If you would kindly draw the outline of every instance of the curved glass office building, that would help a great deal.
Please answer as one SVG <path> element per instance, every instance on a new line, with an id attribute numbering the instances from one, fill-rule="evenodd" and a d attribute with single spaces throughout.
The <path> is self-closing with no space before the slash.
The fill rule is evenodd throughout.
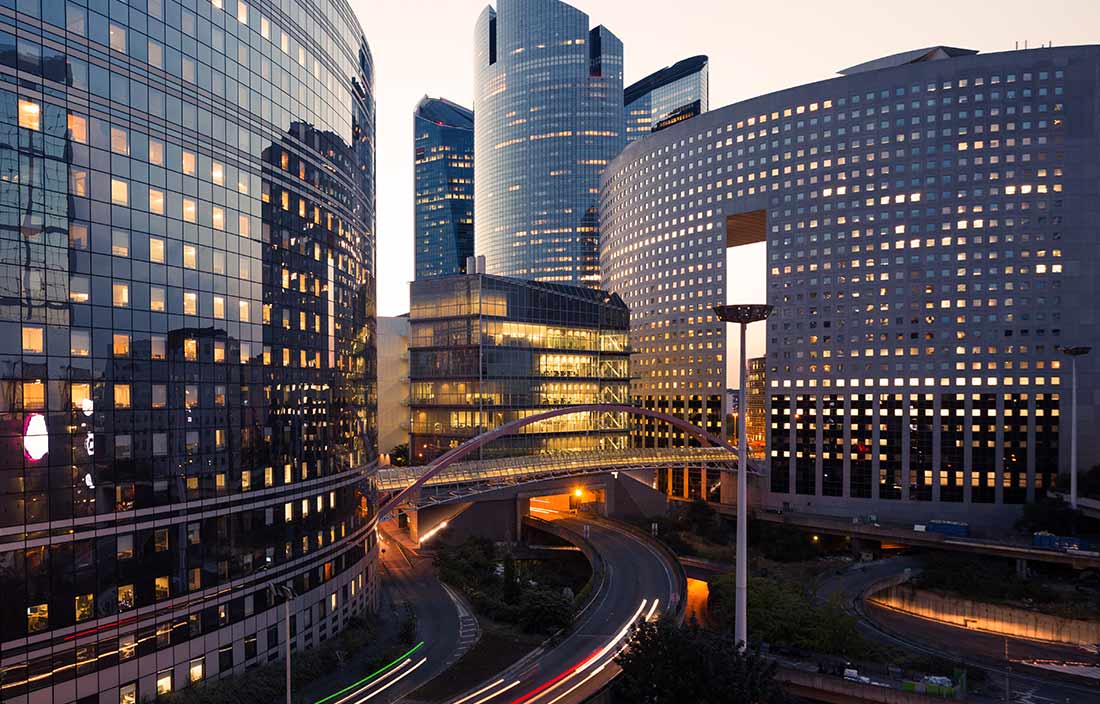
<path id="1" fill-rule="evenodd" d="M 603 26 L 589 29 L 589 16 L 558 0 L 500 0 L 497 11 L 488 6 L 478 19 L 475 32 L 475 253 L 486 257 L 486 273 L 524 279 L 599 287 L 597 191 L 601 172 L 623 147 L 623 49 L 621 41 Z"/>
<path id="2" fill-rule="evenodd" d="M 726 364 L 725 329 L 711 311 L 738 272 L 726 270 L 726 248 L 766 241 L 767 301 L 776 308 L 767 325 L 766 385 L 768 474 L 761 494 L 766 505 L 841 515 L 873 513 L 893 521 L 945 518 L 1009 525 L 1022 503 L 1048 494 L 1069 465 L 1070 368 L 1062 347 L 1100 344 L 1094 301 L 1100 292 L 1097 264 L 1100 132 L 1097 106 L 1100 47 L 1086 46 L 986 54 L 938 46 L 880 59 L 842 72 L 843 76 L 770 94 L 711 111 L 631 144 L 606 171 L 601 194 L 601 260 L 605 289 L 620 294 L 631 310 L 633 394 L 639 403 L 720 428 Z M 1096 352 L 1078 359 L 1079 389 L 1098 388 Z M 1080 428 L 1094 427 L 1099 407 L 1092 391 L 1079 394 Z M 1082 433 L 1080 464 L 1086 468 L 1100 459 L 1096 434 Z M 681 441 L 657 427 L 643 429 L 641 441 L 651 446 Z"/>
<path id="3" fill-rule="evenodd" d="M 3 702 L 132 703 L 278 658 L 285 647 L 281 606 L 269 586 L 293 587 L 294 648 L 316 645 L 374 603 L 373 474 L 375 456 L 374 116 L 371 56 L 356 20 L 344 0 L 57 2 L 9 2 L 0 19 L 0 336 L 0 558 Z"/>

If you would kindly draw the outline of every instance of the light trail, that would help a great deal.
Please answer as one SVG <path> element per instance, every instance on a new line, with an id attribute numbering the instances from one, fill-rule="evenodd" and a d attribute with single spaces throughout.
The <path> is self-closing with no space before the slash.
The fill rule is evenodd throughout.
<path id="1" fill-rule="evenodd" d="M 659 599 L 655 599 L 650 609 L 645 618 L 646 621 L 651 621 L 657 608 L 659 603 Z"/>
<path id="2" fill-rule="evenodd" d="M 483 704 L 520 684 L 520 680 L 517 680 L 497 691 L 491 693 L 475 702 L 471 704 Z M 503 683 L 505 679 L 501 679 L 481 689 L 474 693 L 452 703 L 453 704 L 462 704 L 479 695 Z"/>
<path id="3" fill-rule="evenodd" d="M 403 679 L 411 674 L 417 669 L 426 663 L 426 656 L 410 668 L 406 670 L 399 676 L 385 685 L 379 688 L 359 700 L 354 704 L 362 704 L 376 696 L 399 682 Z"/>
<path id="4" fill-rule="evenodd" d="M 404 660 L 408 659 L 411 655 L 426 644 L 421 641 L 408 651 L 386 665 L 360 680 L 336 692 L 314 702 L 314 704 L 323 704 L 351 690 L 366 684 L 372 680 Z"/>

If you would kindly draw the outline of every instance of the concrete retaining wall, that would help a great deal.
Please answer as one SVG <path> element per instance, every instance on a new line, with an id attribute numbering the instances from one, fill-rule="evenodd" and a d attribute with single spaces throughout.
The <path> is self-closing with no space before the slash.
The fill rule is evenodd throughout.
<path id="1" fill-rule="evenodd" d="M 868 599 L 871 603 L 909 614 L 956 626 L 998 634 L 1073 645 L 1094 645 L 1100 643 L 1100 622 L 1067 619 L 1017 608 L 988 604 L 917 589 L 906 585 L 896 585 L 870 595 Z"/>

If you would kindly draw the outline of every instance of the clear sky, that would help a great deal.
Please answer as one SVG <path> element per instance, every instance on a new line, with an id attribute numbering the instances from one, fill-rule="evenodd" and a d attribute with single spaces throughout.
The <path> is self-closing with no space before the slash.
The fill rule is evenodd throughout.
<path id="1" fill-rule="evenodd" d="M 632 82 L 657 69 L 696 53 L 710 56 L 710 105 L 713 109 L 749 97 L 829 77 L 847 66 L 901 51 L 939 44 L 978 49 L 985 53 L 1012 49 L 1027 40 L 1032 47 L 1049 42 L 1061 45 L 1100 43 L 1100 0 L 921 0 L 784 0 L 778 3 L 731 0 L 576 0 L 570 3 L 588 13 L 594 24 L 604 24 L 625 42 L 625 82 Z M 422 96 L 444 97 L 472 108 L 472 31 L 477 15 L 487 3 L 481 0 L 351 0 L 372 50 L 376 72 L 378 160 L 378 295 L 380 315 L 397 315 L 408 311 L 408 283 L 413 277 L 413 108 Z M 739 264 L 763 263 L 761 247 Z"/>

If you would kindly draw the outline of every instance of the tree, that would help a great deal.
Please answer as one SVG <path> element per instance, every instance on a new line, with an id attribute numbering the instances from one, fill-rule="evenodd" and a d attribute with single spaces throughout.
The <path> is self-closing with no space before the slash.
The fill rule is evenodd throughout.
<path id="1" fill-rule="evenodd" d="M 680 627 L 664 618 L 656 622 L 643 622 L 636 627 L 629 647 L 615 658 L 622 671 L 614 686 L 614 701 L 632 704 L 678 704 L 685 701 L 694 704 L 777 704 L 787 701 L 775 677 L 775 665 L 766 661 L 754 650 L 740 651 L 729 633 L 721 634 L 702 630 L 696 623 Z"/>
<path id="2" fill-rule="evenodd" d="M 409 447 L 407 443 L 403 443 L 395 446 L 389 450 L 391 466 L 400 467 L 408 466 L 409 462 Z"/>

